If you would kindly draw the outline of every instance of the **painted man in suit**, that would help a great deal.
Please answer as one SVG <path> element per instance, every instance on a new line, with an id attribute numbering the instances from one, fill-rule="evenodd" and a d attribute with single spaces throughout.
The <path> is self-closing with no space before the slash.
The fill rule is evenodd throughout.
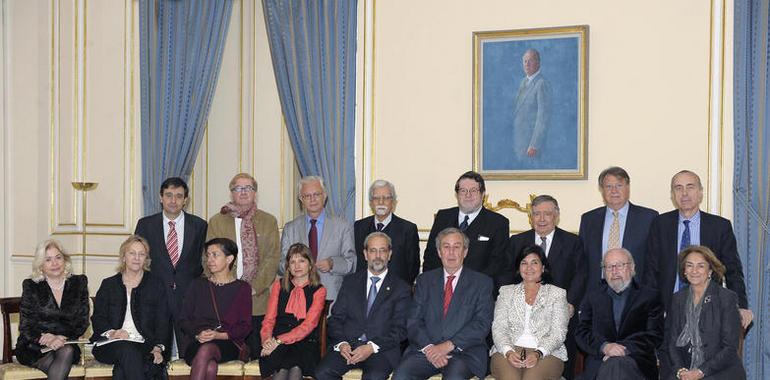
<path id="1" fill-rule="evenodd" d="M 333 348 L 322 360 L 316 369 L 316 378 L 320 380 L 340 379 L 349 369 L 358 368 L 363 369 L 363 379 L 381 380 L 387 378 L 400 361 L 400 342 L 406 339 L 406 319 L 411 299 L 411 286 L 394 274 L 388 266 L 392 253 L 391 239 L 386 233 L 376 231 L 366 237 L 363 244 L 363 251 L 367 265 L 366 269 L 345 277 L 328 321 L 329 331 L 329 344 Z"/>
<path id="2" fill-rule="evenodd" d="M 526 168 L 532 167 L 532 161 L 538 159 L 542 154 L 544 138 L 550 122 L 550 111 L 551 87 L 549 82 L 540 72 L 540 53 L 534 49 L 528 49 L 522 57 L 522 64 L 526 76 L 521 80 L 513 108 L 513 146 L 514 156 L 521 164 L 530 163 L 522 166 Z"/>
<path id="3" fill-rule="evenodd" d="M 506 251 L 509 235 L 509 222 L 507 218 L 483 207 L 483 201 L 486 189 L 483 177 L 477 172 L 470 171 L 461 175 L 456 182 L 454 188 L 458 206 L 438 211 L 431 229 L 423 259 L 423 272 L 441 267 L 436 241 L 439 232 L 449 227 L 457 228 L 469 238 L 470 243 L 464 265 L 466 267 L 485 274 L 495 280 L 494 290 L 499 288 L 500 282 L 499 278 L 506 262 Z"/>
<path id="4" fill-rule="evenodd" d="M 654 289 L 640 285 L 635 278 L 635 264 L 633 255 L 625 248 L 613 248 L 608 251 L 603 260 L 604 280 L 602 285 L 591 290 L 586 296 L 581 305 L 576 339 L 581 349 L 586 352 L 585 371 L 580 377 L 587 380 L 600 379 L 658 379 L 658 370 L 655 350 L 663 340 L 663 309 L 657 293 Z"/>
<path id="5" fill-rule="evenodd" d="M 487 276 L 464 266 L 464 260 L 468 254 L 469 240 L 459 229 L 449 227 L 437 233 L 435 245 L 438 246 L 442 267 L 425 272 L 418 277 L 413 301 L 407 322 L 407 328 L 410 344 L 393 376 L 392 380 L 425 379 L 441 372 L 444 379 L 470 379 L 473 375 L 483 379 L 487 372 L 489 356 L 486 338 L 491 328 L 493 312 L 492 280 Z"/>
<path id="6" fill-rule="evenodd" d="M 388 271 L 412 285 L 419 272 L 420 261 L 419 252 L 419 238 L 416 224 L 396 216 L 393 212 L 397 204 L 396 190 L 391 182 L 383 180 L 375 180 L 369 188 L 369 204 L 374 215 L 356 221 L 354 225 L 355 247 L 357 254 L 357 272 L 367 267 L 365 256 L 365 250 L 362 249 L 365 238 L 374 231 L 382 231 L 390 237 L 392 246 L 392 254 L 388 266 Z"/>
<path id="7" fill-rule="evenodd" d="M 569 326 L 565 345 L 567 349 L 569 358 L 564 367 L 564 378 L 569 379 L 573 378 L 574 366 L 574 358 L 577 350 L 574 335 L 577 324 L 575 312 L 579 306 L 585 291 L 585 283 L 587 270 L 587 265 L 582 249 L 582 245 L 578 236 L 557 227 L 560 211 L 557 200 L 549 195 L 540 195 L 533 199 L 531 208 L 530 221 L 532 229 L 510 237 L 505 284 L 512 283 L 512 274 L 515 273 L 514 259 L 525 246 L 536 244 L 542 247 L 549 262 L 553 284 L 566 290 L 570 316 Z"/>
<path id="8" fill-rule="evenodd" d="M 649 229 L 653 220 L 659 213 L 654 210 L 633 204 L 629 201 L 630 193 L 630 178 L 626 170 L 620 167 L 610 167 L 601 172 L 598 179 L 600 191 L 604 200 L 605 206 L 594 209 L 583 214 L 581 218 L 579 233 L 588 264 L 587 290 L 601 286 L 602 272 L 601 264 L 604 253 L 611 249 L 621 247 L 625 248 L 634 255 L 638 275 L 637 280 L 641 280 L 644 269 L 644 261 Z"/>
<path id="9" fill-rule="evenodd" d="M 322 178 L 317 176 L 305 176 L 298 183 L 299 198 L 305 213 L 285 224 L 281 238 L 281 264 L 279 268 L 279 275 L 283 275 L 286 255 L 290 246 L 295 243 L 303 243 L 310 247 L 316 267 L 320 275 L 321 282 L 327 291 L 326 296 L 328 300 L 335 300 L 344 276 L 354 271 L 356 267 L 356 258 L 353 229 L 350 223 L 343 219 L 326 213 L 324 208 L 326 203 L 327 195 Z"/>
<path id="10" fill-rule="evenodd" d="M 650 230 L 643 282 L 658 289 L 665 309 L 669 307 L 672 296 L 681 286 L 677 271 L 677 260 L 678 252 L 690 245 L 702 245 L 710 248 L 726 267 L 725 280 L 727 287 L 738 295 L 742 326 L 746 329 L 753 319 L 753 314 L 748 308 L 742 264 L 737 249 L 736 240 L 730 220 L 699 210 L 703 195 L 703 189 L 699 176 L 692 171 L 682 170 L 671 178 L 671 196 L 678 209 L 660 215 L 653 222 Z"/>
<path id="11" fill-rule="evenodd" d="M 164 353 L 166 357 L 176 359 L 186 346 L 186 340 L 179 327 L 175 322 L 183 304 L 188 285 L 203 273 L 201 257 L 207 231 L 206 221 L 194 215 L 184 212 L 189 196 L 189 189 L 185 181 L 177 177 L 167 178 L 161 185 L 160 196 L 162 212 L 141 218 L 136 225 L 135 234 L 144 237 L 150 243 L 151 272 L 160 278 L 167 287 L 168 309 L 171 313 L 171 336 L 167 337 Z"/>
<path id="12" fill-rule="evenodd" d="M 271 285 L 275 278 L 279 260 L 278 242 L 279 242 L 277 222 L 275 217 L 257 207 L 257 195 L 258 187 L 256 179 L 248 173 L 239 173 L 230 180 L 229 187 L 231 200 L 221 208 L 220 212 L 210 218 L 207 240 L 215 238 L 227 238 L 236 242 L 239 254 L 233 267 L 234 275 L 250 284 L 252 288 L 252 332 L 247 339 L 250 349 L 251 358 L 256 359 L 261 351 L 261 338 L 259 334 L 266 310 Z"/>

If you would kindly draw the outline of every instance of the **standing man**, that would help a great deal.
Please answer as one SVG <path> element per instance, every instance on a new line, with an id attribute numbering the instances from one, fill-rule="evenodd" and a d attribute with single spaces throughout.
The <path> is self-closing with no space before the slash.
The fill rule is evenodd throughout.
<path id="1" fill-rule="evenodd" d="M 369 188 L 369 204 L 374 215 L 356 221 L 354 225 L 355 245 L 356 252 L 359 253 L 357 259 L 357 272 L 368 266 L 364 256 L 366 251 L 362 249 L 366 237 L 373 232 L 380 231 L 388 235 L 392 243 L 392 254 L 388 267 L 388 271 L 412 285 L 419 271 L 420 260 L 419 253 L 419 238 L 416 224 L 399 217 L 393 213 L 397 203 L 396 191 L 392 183 L 385 180 L 375 180 Z"/>
<path id="2" fill-rule="evenodd" d="M 171 315 L 170 335 L 166 340 L 164 357 L 177 359 L 180 352 L 184 353 L 187 342 L 180 328 L 176 323 L 189 284 L 195 279 L 201 276 L 203 268 L 201 258 L 207 230 L 207 222 L 194 215 L 183 212 L 189 198 L 189 189 L 185 181 L 177 177 L 169 177 L 160 186 L 160 200 L 162 207 L 162 212 L 141 218 L 136 225 L 135 234 L 144 237 L 150 245 L 151 270 L 153 274 L 159 277 L 167 287 L 168 305 Z"/>
<path id="3" fill-rule="evenodd" d="M 513 236 L 510 239 L 506 273 L 511 274 L 515 273 L 514 262 L 515 258 L 524 247 L 532 244 L 536 244 L 542 247 L 550 265 L 552 284 L 566 290 L 570 316 L 567 336 L 565 342 L 569 359 L 564 366 L 564 377 L 572 380 L 574 372 L 574 358 L 577 352 L 574 336 L 577 323 L 575 312 L 579 306 L 585 291 L 585 286 L 587 267 L 580 240 L 578 236 L 557 227 L 560 211 L 557 200 L 549 195 L 541 195 L 533 198 L 530 219 L 533 229 Z M 507 277 L 504 283 L 509 284 L 513 282 L 512 277 Z"/>
<path id="4" fill-rule="evenodd" d="M 625 248 L 633 254 L 640 281 L 644 270 L 644 259 L 649 230 L 654 218 L 658 216 L 658 211 L 633 204 L 629 201 L 630 193 L 630 178 L 626 170 L 620 167 L 609 167 L 601 172 L 598 180 L 600 189 L 605 205 L 582 214 L 579 233 L 588 262 L 588 273 L 587 286 L 588 290 L 601 286 L 601 280 L 603 276 L 601 265 L 603 253 L 615 248 Z"/>
<path id="5" fill-rule="evenodd" d="M 345 277 L 328 322 L 329 330 L 329 345 L 334 348 L 322 360 L 316 369 L 316 378 L 320 380 L 340 379 L 349 369 L 362 368 L 364 379 L 385 380 L 398 364 L 401 356 L 400 343 L 406 339 L 406 320 L 411 298 L 411 286 L 393 273 L 388 265 L 392 252 L 390 237 L 382 232 L 373 232 L 366 237 L 362 247 L 367 265 L 366 269 Z"/>
<path id="6" fill-rule="evenodd" d="M 305 212 L 286 224 L 281 237 L 281 263 L 279 267 L 279 275 L 283 275 L 288 248 L 295 243 L 302 243 L 310 247 L 317 270 L 318 269 L 322 285 L 327 289 L 327 300 L 335 300 L 344 276 L 354 271 L 356 266 L 356 256 L 354 246 L 354 236 L 352 226 L 346 221 L 341 218 L 326 214 L 324 209 L 326 202 L 327 196 L 322 178 L 317 176 L 308 176 L 301 178 L 298 184 L 299 199 Z"/>
<path id="7" fill-rule="evenodd" d="M 454 188 L 458 206 L 438 211 L 431 229 L 423 259 L 423 273 L 442 266 L 436 243 L 439 232 L 449 227 L 457 228 L 469 239 L 468 256 L 465 260 L 464 266 L 487 275 L 495 281 L 494 290 L 500 287 L 499 278 L 507 262 L 506 251 L 509 235 L 509 222 L 507 218 L 497 213 L 484 208 L 482 204 L 486 191 L 484 179 L 478 172 L 468 171 L 460 176 L 456 182 Z"/>
<path id="8" fill-rule="evenodd" d="M 644 276 L 643 280 L 645 284 L 655 287 L 659 290 L 665 309 L 669 307 L 672 296 L 681 286 L 678 276 L 678 252 L 691 245 L 700 245 L 709 247 L 726 267 L 725 280 L 727 287 L 738 295 L 738 303 L 743 329 L 747 328 L 753 319 L 753 314 L 748 308 L 742 264 L 737 251 L 736 239 L 730 221 L 724 218 L 698 210 L 703 197 L 703 189 L 699 176 L 692 171 L 682 170 L 671 178 L 671 196 L 678 209 L 660 215 L 653 222 L 650 230 Z"/>
<path id="9" fill-rule="evenodd" d="M 520 163 L 526 163 L 542 156 L 542 147 L 545 134 L 549 126 L 550 112 L 551 87 L 549 82 L 540 72 L 540 53 L 534 49 L 528 49 L 522 57 L 522 64 L 526 76 L 521 80 L 513 108 L 513 147 L 514 155 Z M 530 164 L 523 167 L 531 167 Z"/>
<path id="10" fill-rule="evenodd" d="M 604 277 L 606 282 L 587 293 L 580 309 L 579 324 L 576 335 L 577 344 L 587 353 L 582 379 L 658 379 L 658 367 L 655 351 L 663 339 L 663 309 L 656 291 L 642 285 L 634 278 L 635 272 L 634 256 L 625 248 L 613 248 L 608 251 L 603 260 Z"/>
<path id="11" fill-rule="evenodd" d="M 231 179 L 229 186 L 231 201 L 224 205 L 219 213 L 210 218 L 207 240 L 215 238 L 227 238 L 236 242 L 239 252 L 233 269 L 236 278 L 246 281 L 252 288 L 252 332 L 247 338 L 252 359 L 258 358 L 262 348 L 260 333 L 262 321 L 266 312 L 270 287 L 275 278 L 279 261 L 277 221 L 275 217 L 257 207 L 257 180 L 247 173 L 239 173 Z"/>
<path id="12" fill-rule="evenodd" d="M 468 379 L 475 375 L 482 380 L 487 372 L 489 357 L 486 338 L 490 331 L 493 315 L 492 280 L 487 276 L 462 265 L 468 253 L 469 240 L 458 228 L 447 228 L 437 233 L 435 244 L 438 248 L 442 267 L 424 273 L 418 277 L 413 301 L 407 322 L 407 328 L 410 344 L 392 378 L 396 380 L 426 379 L 440 372 L 447 379 Z"/>

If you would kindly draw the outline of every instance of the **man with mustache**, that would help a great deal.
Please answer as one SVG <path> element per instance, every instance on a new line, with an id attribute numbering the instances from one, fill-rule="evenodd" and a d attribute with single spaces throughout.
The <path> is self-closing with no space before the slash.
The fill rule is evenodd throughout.
<path id="1" fill-rule="evenodd" d="M 586 352 L 585 370 L 580 379 L 658 379 L 658 370 L 655 353 L 655 349 L 663 340 L 662 306 L 656 291 L 651 288 L 641 285 L 634 279 L 635 271 L 635 263 L 632 254 L 624 248 L 613 248 L 605 254 L 602 264 L 605 280 L 601 286 L 590 291 L 586 296 L 580 308 L 576 340 L 581 349 Z M 615 322 L 608 325 L 607 321 Z"/>
<path id="2" fill-rule="evenodd" d="M 394 185 L 388 181 L 380 179 L 373 182 L 369 189 L 369 204 L 374 215 L 356 221 L 354 225 L 355 247 L 357 254 L 357 266 L 356 271 L 360 271 L 367 267 L 367 262 L 365 258 L 364 241 L 367 236 L 376 231 L 381 231 L 390 237 L 392 246 L 392 254 L 388 267 L 388 271 L 412 285 L 419 271 L 420 260 L 419 253 L 419 238 L 416 224 L 397 216 L 393 213 L 397 204 L 397 197 Z"/>
<path id="3" fill-rule="evenodd" d="M 406 339 L 406 319 L 411 297 L 411 286 L 393 273 L 388 266 L 392 251 L 390 236 L 382 232 L 373 232 L 366 237 L 363 244 L 363 254 L 367 264 L 367 268 L 345 277 L 328 321 L 328 340 L 334 351 L 324 357 L 316 369 L 316 378 L 320 380 L 339 379 L 350 369 L 362 368 L 364 379 L 387 379 L 400 360 L 400 342 Z"/>

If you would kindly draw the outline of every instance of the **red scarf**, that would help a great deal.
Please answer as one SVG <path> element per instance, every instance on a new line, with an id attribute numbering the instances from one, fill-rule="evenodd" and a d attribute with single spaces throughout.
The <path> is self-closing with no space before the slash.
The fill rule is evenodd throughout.
<path id="1" fill-rule="evenodd" d="M 293 289 L 292 289 L 288 299 L 285 311 L 288 314 L 294 314 L 297 320 L 302 320 L 306 318 L 307 308 L 307 303 L 304 290 L 304 287 L 308 285 L 310 281 L 306 281 L 304 284 L 298 285 L 295 284 Z"/>
<path id="2" fill-rule="evenodd" d="M 252 203 L 251 205 L 245 207 L 237 205 L 231 201 L 223 206 L 220 212 L 223 214 L 242 219 L 240 235 L 244 271 L 241 280 L 245 281 L 250 284 L 257 274 L 259 265 L 259 251 L 256 233 L 253 218 L 257 209 L 256 204 Z"/>

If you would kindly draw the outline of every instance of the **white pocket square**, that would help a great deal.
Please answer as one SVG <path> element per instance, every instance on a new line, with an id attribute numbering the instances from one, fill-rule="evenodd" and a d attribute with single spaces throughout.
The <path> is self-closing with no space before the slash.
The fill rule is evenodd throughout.
<path id="1" fill-rule="evenodd" d="M 488 241 L 491 239 L 488 237 L 483 235 L 479 235 L 477 239 L 479 241 Z"/>

